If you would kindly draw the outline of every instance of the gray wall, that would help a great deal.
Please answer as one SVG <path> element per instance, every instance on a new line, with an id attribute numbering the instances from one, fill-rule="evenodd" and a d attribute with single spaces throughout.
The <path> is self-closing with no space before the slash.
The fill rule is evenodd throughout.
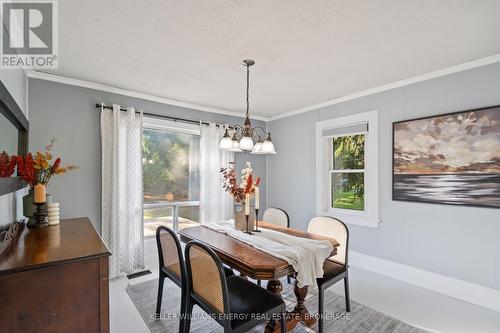
<path id="1" fill-rule="evenodd" d="M 356 113 L 374 110 L 379 110 L 379 176 L 380 216 L 382 221 L 379 229 L 355 226 L 349 226 L 351 233 L 351 250 L 409 265 L 493 288 L 500 289 L 500 209 L 478 208 L 391 201 L 392 149 L 392 122 L 407 119 L 500 104 L 500 63 L 487 66 L 391 90 L 268 123 L 268 128 L 272 133 L 279 155 L 268 157 L 268 206 L 278 206 L 288 211 L 292 226 L 305 229 L 310 218 L 314 216 L 315 208 L 315 122 Z"/>
<path id="2" fill-rule="evenodd" d="M 0 79 L 4 84 L 20 108 L 26 116 L 28 115 L 27 98 L 28 87 L 27 86 L 27 79 L 25 74 L 22 69 L 0 69 Z"/>
<path id="3" fill-rule="evenodd" d="M 79 165 L 79 170 L 53 178 L 47 191 L 53 195 L 54 200 L 61 203 L 61 218 L 67 218 L 81 216 L 88 216 L 100 231 L 101 219 L 101 160 L 100 111 L 94 107 L 96 102 L 114 103 L 126 106 L 132 106 L 145 112 L 180 117 L 197 120 L 212 121 L 224 123 L 242 123 L 244 119 L 224 115 L 193 110 L 100 91 L 36 79 L 29 79 L 30 92 L 29 96 L 30 118 L 30 151 L 41 150 L 53 136 L 58 139 L 55 152 L 62 157 L 64 161 Z M 247 160 L 251 162 L 255 172 L 263 178 L 263 192 L 265 193 L 266 182 L 265 178 L 266 164 L 265 157 L 248 154 L 236 153 L 236 159 L 237 167 L 241 167 Z M 264 122 L 254 121 L 255 125 L 265 126 Z M 261 202 L 267 202 L 264 194 Z"/>

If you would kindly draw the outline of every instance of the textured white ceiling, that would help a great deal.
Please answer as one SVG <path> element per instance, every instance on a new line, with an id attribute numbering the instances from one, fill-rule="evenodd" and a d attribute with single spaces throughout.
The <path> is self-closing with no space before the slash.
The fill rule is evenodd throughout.
<path id="1" fill-rule="evenodd" d="M 244 112 L 245 72 L 240 60 L 250 58 L 256 61 L 251 73 L 251 113 L 269 117 L 384 84 L 491 55 L 500 53 L 500 0 L 381 0 L 377 1 L 349 0 L 312 1 L 308 0 L 204 0 L 200 1 L 132 0 L 59 0 L 60 53 L 58 70 L 53 73 L 173 99 L 226 110 Z"/>

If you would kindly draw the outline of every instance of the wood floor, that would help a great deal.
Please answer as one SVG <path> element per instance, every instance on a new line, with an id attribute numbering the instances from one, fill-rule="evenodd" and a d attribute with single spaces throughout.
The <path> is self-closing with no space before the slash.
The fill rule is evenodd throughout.
<path id="1" fill-rule="evenodd" d="M 434 332 L 467 333 L 471 332 L 478 333 L 497 332 L 500 325 L 500 313 L 489 310 L 414 286 L 351 266 L 350 274 L 351 286 L 351 297 L 358 302 L 408 323 Z M 110 321 L 112 333 L 132 332 L 136 333 L 149 332 L 146 326 L 126 292 L 125 289 L 128 283 L 136 283 L 157 277 L 157 269 L 152 269 L 153 275 L 144 276 L 136 279 L 130 280 L 123 278 L 112 280 L 110 284 Z M 342 284 L 332 287 L 337 293 L 342 293 Z"/>

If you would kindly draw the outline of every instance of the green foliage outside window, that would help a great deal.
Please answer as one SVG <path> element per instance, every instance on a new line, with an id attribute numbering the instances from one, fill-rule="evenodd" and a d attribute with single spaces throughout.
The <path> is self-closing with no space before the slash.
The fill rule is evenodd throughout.
<path id="1" fill-rule="evenodd" d="M 333 173 L 331 178 L 332 186 L 332 207 L 337 208 L 360 210 L 364 210 L 364 172 L 345 172 L 343 173 Z M 333 138 L 333 170 L 363 170 L 365 166 L 364 158 L 365 142 L 365 134 L 353 135 Z"/>
<path id="2" fill-rule="evenodd" d="M 147 129 L 144 129 L 143 134 L 142 146 L 143 156 L 143 173 L 144 201 L 165 201 L 169 192 L 175 201 L 192 200 L 198 200 L 199 186 L 198 156 L 199 148 L 199 136 L 187 134 Z M 190 158 L 190 154 L 197 158 Z"/>

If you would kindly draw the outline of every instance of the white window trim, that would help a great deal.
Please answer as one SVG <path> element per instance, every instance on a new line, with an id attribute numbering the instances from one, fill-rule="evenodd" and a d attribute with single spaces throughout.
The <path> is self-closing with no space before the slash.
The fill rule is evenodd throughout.
<path id="1" fill-rule="evenodd" d="M 200 135 L 200 125 L 191 124 L 164 119 L 153 117 L 146 117 L 146 115 L 143 119 L 143 128 L 160 130 L 184 133 L 191 134 Z"/>
<path id="2" fill-rule="evenodd" d="M 322 121 L 316 123 L 316 214 L 319 215 L 329 216 L 337 218 L 348 224 L 352 224 L 367 227 L 378 228 L 380 220 L 379 217 L 379 189 L 378 156 L 378 110 Z M 329 203 L 330 197 L 329 177 L 329 160 L 328 137 L 323 137 L 322 132 L 328 129 L 339 128 L 358 124 L 368 123 L 368 133 L 366 134 L 365 153 L 365 211 L 358 211 L 343 209 L 331 208 Z"/>

